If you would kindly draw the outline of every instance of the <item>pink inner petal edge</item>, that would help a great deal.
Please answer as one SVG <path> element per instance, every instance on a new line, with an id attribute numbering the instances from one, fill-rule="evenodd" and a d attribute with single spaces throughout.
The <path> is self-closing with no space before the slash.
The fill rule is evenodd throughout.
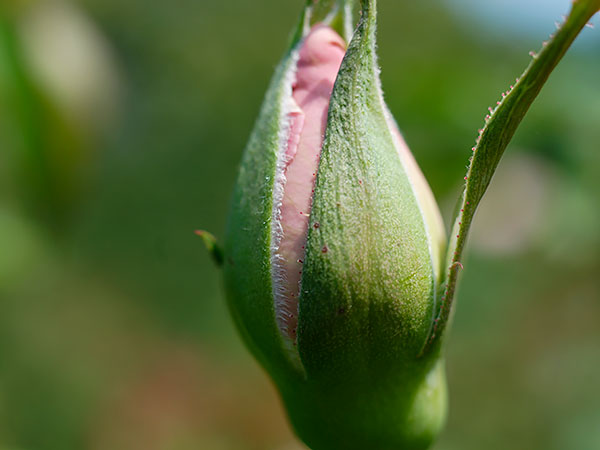
<path id="1" fill-rule="evenodd" d="M 292 86 L 292 98 L 293 106 L 287 114 L 287 118 L 289 136 L 286 143 L 284 176 L 285 184 L 279 212 L 281 237 L 273 259 L 277 262 L 275 282 L 279 284 L 275 290 L 275 303 L 277 324 L 283 335 L 295 345 L 297 338 L 298 314 L 298 302 L 307 235 L 314 187 L 324 135 L 327 123 L 327 114 L 334 83 L 345 53 L 345 41 L 331 28 L 324 25 L 315 25 L 305 39 L 299 51 L 295 81 Z"/>

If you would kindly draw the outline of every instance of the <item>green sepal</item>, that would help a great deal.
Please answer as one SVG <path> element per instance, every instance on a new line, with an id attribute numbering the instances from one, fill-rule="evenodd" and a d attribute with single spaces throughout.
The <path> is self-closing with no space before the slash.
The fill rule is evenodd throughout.
<path id="1" fill-rule="evenodd" d="M 432 320 L 436 285 L 424 220 L 406 170 L 402 164 L 387 121 L 378 84 L 378 71 L 375 53 L 375 1 L 366 3 L 361 21 L 341 66 L 330 103 L 327 128 L 315 186 L 300 299 L 300 327 L 299 350 L 308 374 L 315 375 L 333 363 L 341 368 L 361 368 L 378 371 L 373 365 L 379 357 L 386 367 L 389 359 L 411 360 L 417 356 L 428 334 Z"/>
<path id="2" fill-rule="evenodd" d="M 374 0 L 363 3 L 362 15 L 339 72 L 330 102 L 327 125 L 316 182 L 303 270 L 299 303 L 298 348 L 307 379 L 300 383 L 280 383 L 280 388 L 293 424 L 299 435 L 313 450 L 352 449 L 426 449 L 442 427 L 446 409 L 446 395 L 442 360 L 433 351 L 426 359 L 418 357 L 431 329 L 439 283 L 435 276 L 424 217 L 394 142 L 379 86 L 378 69 L 375 53 L 376 5 Z"/>
<path id="3" fill-rule="evenodd" d="M 244 152 L 231 202 L 224 242 L 223 263 L 225 286 L 230 312 L 242 337 L 252 353 L 274 379 L 302 378 L 302 370 L 286 349 L 275 319 L 271 265 L 271 226 L 276 170 L 284 124 L 284 111 L 285 101 L 292 93 L 290 73 L 294 68 L 298 48 L 309 29 L 311 9 L 306 6 L 292 35 L 289 45 L 272 78 L 256 122 Z"/>

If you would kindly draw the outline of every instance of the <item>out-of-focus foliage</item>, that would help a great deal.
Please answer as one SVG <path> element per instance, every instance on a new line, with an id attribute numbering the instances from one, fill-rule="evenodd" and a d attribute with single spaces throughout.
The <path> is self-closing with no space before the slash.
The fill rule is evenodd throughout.
<path id="1" fill-rule="evenodd" d="M 31 1 L 7 2 L 0 20 L 0 448 L 4 450 L 157 449 L 298 450 L 272 388 L 240 344 L 225 310 L 218 272 L 192 231 L 200 226 L 220 236 L 237 165 L 271 73 L 301 7 L 300 1 L 203 1 L 81 0 L 75 3 Z M 451 400 L 449 425 L 434 449 L 599 449 L 600 389 L 594 382 L 599 371 L 600 257 L 600 35 L 597 29 L 584 31 L 596 37 L 595 45 L 576 46 L 554 73 L 509 148 L 476 220 L 448 349 L 448 369 Z M 538 48 L 545 37 L 512 39 L 512 34 L 487 36 L 485 23 L 458 21 L 451 1 L 403 2 L 380 1 L 379 52 L 386 98 L 436 195 L 450 216 L 472 145 L 487 110 L 528 63 L 528 52 Z"/>
<path id="2" fill-rule="evenodd" d="M 0 156 L 2 163 L 2 196 L 5 201 L 17 205 L 54 228 L 64 227 L 75 204 L 81 200 L 94 150 L 101 144 L 101 130 L 109 123 L 108 114 L 112 112 L 115 77 L 102 39 L 84 14 L 65 2 L 29 2 L 9 4 L 0 10 L 0 112 L 2 116 L 1 133 L 4 152 Z"/>

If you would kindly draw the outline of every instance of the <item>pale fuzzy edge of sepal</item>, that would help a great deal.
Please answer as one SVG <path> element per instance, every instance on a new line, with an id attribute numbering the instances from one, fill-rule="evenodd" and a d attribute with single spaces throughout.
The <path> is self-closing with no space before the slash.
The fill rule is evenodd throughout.
<path id="1" fill-rule="evenodd" d="M 300 109 L 293 98 L 293 85 L 296 79 L 296 71 L 299 58 L 299 49 L 302 44 L 301 40 L 289 57 L 288 67 L 282 85 L 282 101 L 280 108 L 277 161 L 273 187 L 273 197 L 271 223 L 271 242 L 270 246 L 271 262 L 271 273 L 275 319 L 276 323 L 284 349 L 293 365 L 304 374 L 305 372 L 295 341 L 290 339 L 285 320 L 285 315 L 292 313 L 298 315 L 298 306 L 296 303 L 296 311 L 289 311 L 285 286 L 286 277 L 282 259 L 278 252 L 283 236 L 283 230 L 281 222 L 281 209 L 285 192 L 286 178 L 285 171 L 289 161 L 287 154 L 287 147 L 291 130 L 291 113 Z"/>

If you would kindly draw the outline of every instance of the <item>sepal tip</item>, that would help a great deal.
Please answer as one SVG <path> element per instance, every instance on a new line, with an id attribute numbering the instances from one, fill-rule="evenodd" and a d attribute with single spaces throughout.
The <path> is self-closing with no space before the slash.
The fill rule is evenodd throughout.
<path id="1" fill-rule="evenodd" d="M 215 236 L 208 232 L 204 230 L 195 230 L 194 232 L 197 236 L 201 237 L 203 241 L 215 264 L 220 268 L 223 264 L 224 259 L 223 256 L 223 250 L 219 245 Z"/>

